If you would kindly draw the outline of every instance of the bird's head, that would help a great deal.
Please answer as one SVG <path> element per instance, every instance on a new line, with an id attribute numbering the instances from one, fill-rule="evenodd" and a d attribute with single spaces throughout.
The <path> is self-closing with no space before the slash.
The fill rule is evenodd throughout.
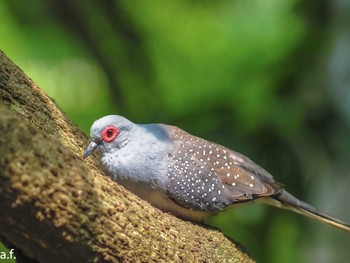
<path id="1" fill-rule="evenodd" d="M 110 153 L 123 147 L 127 144 L 130 136 L 131 131 L 135 128 L 136 125 L 122 116 L 114 115 L 109 115 L 95 121 L 92 126 L 90 130 L 91 141 L 84 154 L 83 157 L 85 159 L 97 149 L 105 153 Z"/>

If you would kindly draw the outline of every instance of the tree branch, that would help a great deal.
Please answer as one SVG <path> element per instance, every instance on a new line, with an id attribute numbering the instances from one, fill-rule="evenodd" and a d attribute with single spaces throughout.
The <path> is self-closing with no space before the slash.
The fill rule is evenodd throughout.
<path id="1" fill-rule="evenodd" d="M 247 255 L 243 253 L 220 232 L 202 227 L 161 212 L 118 185 L 100 171 L 96 158 L 83 163 L 81 158 L 84 148 L 88 143 L 85 135 L 71 122 L 57 105 L 42 91 L 15 65 L 0 50 L 0 117 L 0 235 L 16 247 L 22 250 L 25 255 L 42 262 L 137 262 L 253 262 Z"/>

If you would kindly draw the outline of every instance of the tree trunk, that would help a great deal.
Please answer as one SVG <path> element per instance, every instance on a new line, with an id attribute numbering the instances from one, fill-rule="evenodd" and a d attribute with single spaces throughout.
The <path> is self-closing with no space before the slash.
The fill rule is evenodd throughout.
<path id="1" fill-rule="evenodd" d="M 220 232 L 184 221 L 156 209 L 123 188 L 101 173 L 96 156 L 84 162 L 81 157 L 88 142 L 86 137 L 67 117 L 57 105 L 29 78 L 0 51 L 0 210 L 0 236 L 14 247 L 21 250 L 25 255 L 41 262 L 130 262 L 254 262 L 246 254 L 242 252 Z"/>

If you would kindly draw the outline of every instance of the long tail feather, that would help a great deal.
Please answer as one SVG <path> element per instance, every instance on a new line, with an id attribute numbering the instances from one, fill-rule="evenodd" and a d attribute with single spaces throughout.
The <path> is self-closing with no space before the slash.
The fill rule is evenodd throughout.
<path id="1" fill-rule="evenodd" d="M 350 233 L 350 225 L 345 223 L 340 220 L 333 217 L 324 213 L 318 211 L 310 205 L 298 199 L 283 189 L 280 193 L 271 197 L 278 201 L 277 203 L 269 203 L 272 205 L 281 207 L 309 217 L 316 220 L 333 226 L 344 230 Z"/>

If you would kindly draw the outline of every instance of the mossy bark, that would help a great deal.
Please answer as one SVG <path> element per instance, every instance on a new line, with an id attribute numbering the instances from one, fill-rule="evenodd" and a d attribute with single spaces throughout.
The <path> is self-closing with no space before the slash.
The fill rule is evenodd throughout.
<path id="1" fill-rule="evenodd" d="M 38 88 L 33 81 L 29 78 L 0 51 L 0 209 L 0 236 L 28 256 L 41 262 L 57 263 L 68 262 L 228 262 L 254 262 L 220 232 L 184 221 L 156 209 L 112 181 L 99 170 L 96 156 L 84 162 L 81 157 L 88 142 L 86 137 L 67 117 L 54 101 Z"/>

